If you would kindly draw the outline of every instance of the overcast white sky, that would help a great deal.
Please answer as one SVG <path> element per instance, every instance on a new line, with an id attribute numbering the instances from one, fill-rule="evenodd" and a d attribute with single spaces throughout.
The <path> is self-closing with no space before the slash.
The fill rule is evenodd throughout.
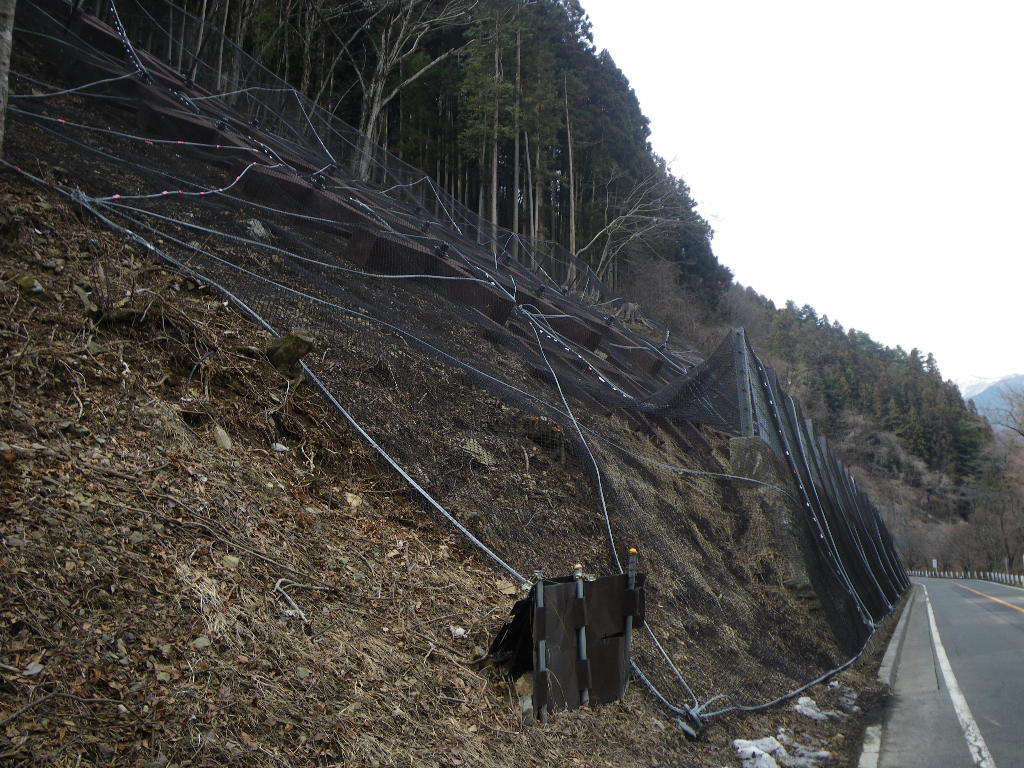
<path id="1" fill-rule="evenodd" d="M 686 182 L 715 231 L 714 251 L 740 282 L 781 304 L 791 298 L 891 346 L 934 352 L 945 378 L 995 377 L 1024 372 L 1024 345 L 1019 338 L 1024 294 L 1024 8 L 1023 2 L 874 0 L 851 2 L 774 0 L 584 0 L 598 48 L 607 48 L 631 82 L 651 123 L 653 147 Z"/>

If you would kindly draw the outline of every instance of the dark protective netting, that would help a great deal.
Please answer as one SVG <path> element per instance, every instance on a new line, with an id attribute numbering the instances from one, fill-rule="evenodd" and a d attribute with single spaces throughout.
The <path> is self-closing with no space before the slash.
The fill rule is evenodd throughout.
<path id="1" fill-rule="evenodd" d="M 744 347 L 736 343 L 735 331 L 699 366 L 643 400 L 640 406 L 644 411 L 666 419 L 693 421 L 706 424 L 739 434 L 743 433 L 741 405 L 743 395 L 748 389 L 746 382 L 737 378 L 737 371 L 745 371 L 741 361 L 737 361 L 737 349 L 742 353 Z"/>
<path id="2" fill-rule="evenodd" d="M 877 512 L 737 329 L 705 361 L 655 323 L 622 311 L 631 302 L 609 290 L 585 264 L 554 244 L 530 240 L 482 221 L 429 177 L 394 158 L 262 68 L 227 39 L 164 0 L 101 3 L 99 16 L 78 13 L 64 0 L 21 0 L 16 24 L 7 158 L 23 173 L 72 197 L 82 214 L 91 213 L 198 282 L 213 285 L 273 334 L 301 327 L 318 339 L 307 369 L 310 379 L 404 476 L 432 519 L 455 525 L 517 579 L 566 573 L 577 560 L 596 574 L 620 572 L 625 548 L 638 545 L 648 580 L 648 631 L 637 633 L 636 670 L 653 694 L 695 723 L 704 703 L 724 695 L 718 710 L 775 699 L 836 667 L 856 652 L 907 587 L 907 577 Z M 740 477 L 731 469 L 729 436 L 763 439 L 779 471 L 769 478 Z M 803 568 L 824 611 L 811 614 L 784 583 Z M 221 348 L 194 350 L 196 369 L 214 365 Z"/>

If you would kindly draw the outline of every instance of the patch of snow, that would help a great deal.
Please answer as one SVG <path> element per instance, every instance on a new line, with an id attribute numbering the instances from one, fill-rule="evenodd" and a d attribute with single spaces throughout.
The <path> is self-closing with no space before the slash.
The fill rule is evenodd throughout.
<path id="1" fill-rule="evenodd" d="M 792 768 L 812 768 L 822 763 L 833 760 L 833 756 L 829 751 L 815 749 L 798 743 L 791 738 L 785 728 L 780 728 L 776 739 L 792 752 L 796 761 L 792 763 Z"/>
<path id="2" fill-rule="evenodd" d="M 821 710 L 815 701 L 809 697 L 804 696 L 799 698 L 794 705 L 794 709 L 798 713 L 818 721 L 823 721 L 832 718 L 840 719 L 843 715 L 839 712 L 828 710 Z"/>
<path id="3" fill-rule="evenodd" d="M 857 714 L 861 712 L 861 708 L 856 703 L 858 696 L 857 692 L 852 688 L 848 686 L 842 685 L 836 681 L 832 681 L 828 686 L 837 691 L 840 708 L 845 712 L 851 714 Z"/>
<path id="4" fill-rule="evenodd" d="M 742 768 L 780 768 L 775 756 L 788 755 L 782 745 L 773 737 L 766 737 L 761 739 L 753 740 L 736 739 L 732 742 L 742 763 Z"/>
<path id="5" fill-rule="evenodd" d="M 769 737 L 753 740 L 735 739 L 733 744 L 741 761 L 742 768 L 817 768 L 833 760 L 832 754 L 826 751 L 813 749 L 797 743 L 786 733 L 785 729 L 779 729 L 779 738 Z"/>

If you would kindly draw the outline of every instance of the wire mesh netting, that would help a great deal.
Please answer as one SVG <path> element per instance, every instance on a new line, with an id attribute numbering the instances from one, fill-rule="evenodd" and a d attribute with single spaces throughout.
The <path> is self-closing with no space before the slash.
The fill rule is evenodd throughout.
<path id="1" fill-rule="evenodd" d="M 319 341 L 308 376 L 406 479 L 433 514 L 455 525 L 521 581 L 540 570 L 555 576 L 581 560 L 594 573 L 620 572 L 620 552 L 639 545 L 649 579 L 648 628 L 635 645 L 636 670 L 657 697 L 694 722 L 723 694 L 736 704 L 772 700 L 833 669 L 860 648 L 909 583 L 877 511 L 736 330 L 706 360 L 670 339 L 661 325 L 618 316 L 628 299 L 609 290 L 587 265 L 553 243 L 532 240 L 484 222 L 427 176 L 395 158 L 276 78 L 225 37 L 164 0 L 99 3 L 99 16 L 75 12 L 64 0 L 22 0 L 16 23 L 8 159 L 23 172 L 72 196 L 78 205 L 196 279 L 215 285 L 273 334 L 301 326 Z M 772 451 L 779 470 L 768 477 L 740 477 L 731 469 L 728 435 L 761 439 Z M 797 577 L 812 585 L 822 612 L 812 613 L 788 584 Z"/>

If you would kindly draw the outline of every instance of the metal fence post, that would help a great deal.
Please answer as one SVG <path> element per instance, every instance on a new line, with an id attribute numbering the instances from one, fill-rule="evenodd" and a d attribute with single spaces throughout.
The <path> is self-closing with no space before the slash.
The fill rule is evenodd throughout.
<path id="1" fill-rule="evenodd" d="M 755 429 L 753 414 L 752 397 L 749 373 L 749 362 L 744 330 L 740 328 L 732 330 L 738 404 L 740 433 L 743 436 L 755 436 Z"/>
<path id="2" fill-rule="evenodd" d="M 588 669 L 587 658 L 586 629 L 585 618 L 582 625 L 577 628 L 578 647 L 578 660 L 583 663 L 579 666 L 584 669 Z M 583 579 L 583 568 L 581 564 L 574 565 L 574 577 L 576 584 L 576 596 L 579 601 L 580 607 L 583 607 L 584 592 Z M 589 682 L 580 688 L 580 702 L 581 706 L 585 706 L 589 704 Z"/>
<path id="3" fill-rule="evenodd" d="M 629 551 L 627 569 L 627 589 L 633 591 L 635 587 L 638 555 L 636 547 L 631 547 Z M 633 615 L 627 615 L 625 622 L 624 647 L 627 666 L 628 666 L 631 650 L 633 630 Z"/>
<path id="4" fill-rule="evenodd" d="M 546 685 L 547 660 L 546 655 L 546 638 L 537 639 L 536 649 L 537 657 L 535 662 L 536 678 L 535 684 Z M 544 589 L 543 572 L 537 571 L 534 575 L 536 581 L 535 594 L 535 600 L 537 611 L 544 610 Z M 539 719 L 542 724 L 548 723 L 548 709 L 545 695 L 544 701 L 538 714 Z"/>

